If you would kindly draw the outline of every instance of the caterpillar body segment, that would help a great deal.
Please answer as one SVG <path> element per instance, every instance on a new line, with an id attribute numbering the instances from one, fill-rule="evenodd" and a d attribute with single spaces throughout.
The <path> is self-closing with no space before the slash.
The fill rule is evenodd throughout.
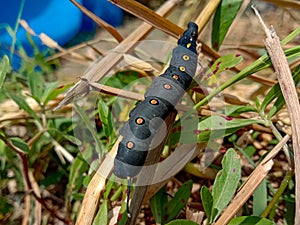
<path id="1" fill-rule="evenodd" d="M 114 163 L 114 174 L 120 178 L 131 178 L 137 175 L 140 171 L 145 162 L 148 153 L 150 149 L 150 145 L 153 138 L 165 119 L 180 100 L 191 83 L 197 67 L 197 52 L 196 50 L 198 34 L 198 27 L 194 22 L 189 22 L 188 29 L 184 32 L 182 37 L 178 41 L 177 47 L 173 49 L 172 56 L 169 67 L 165 71 L 165 72 L 155 79 L 151 86 L 145 94 L 145 100 L 138 104 L 130 113 L 130 117 L 123 127 L 120 132 L 123 137 L 119 144 L 117 154 Z"/>

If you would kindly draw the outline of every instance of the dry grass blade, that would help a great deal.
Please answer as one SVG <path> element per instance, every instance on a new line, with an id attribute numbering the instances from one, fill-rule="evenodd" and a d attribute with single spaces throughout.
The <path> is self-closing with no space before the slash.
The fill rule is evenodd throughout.
<path id="1" fill-rule="evenodd" d="M 103 39 L 102 37 L 86 42 L 84 42 L 75 46 L 71 47 L 67 49 L 66 48 L 64 52 L 59 52 L 52 55 L 46 58 L 48 59 L 45 60 L 49 61 L 62 57 L 63 57 L 68 54 L 73 54 L 71 53 L 79 49 L 89 46 L 89 47 L 102 41 L 103 41 Z M 97 53 L 99 53 L 99 51 L 97 48 Z M 100 55 L 103 55 L 103 53 L 100 53 Z M 91 58 L 90 60 L 92 60 Z"/>
<path id="2" fill-rule="evenodd" d="M 228 224 L 228 223 L 235 215 L 238 211 L 245 203 L 249 198 L 255 190 L 267 175 L 273 165 L 273 161 L 272 160 L 282 148 L 284 144 L 288 141 L 290 137 L 287 134 L 272 150 L 262 162 L 258 165 L 245 182 L 235 197 L 226 209 L 222 214 L 220 218 L 216 221 L 215 225 L 221 225 Z"/>
<path id="3" fill-rule="evenodd" d="M 264 0 L 264 1 L 273 3 L 277 5 L 283 7 L 294 8 L 298 9 L 297 8 L 299 9 L 300 7 L 300 3 L 299 1 L 283 0 Z"/>
<path id="4" fill-rule="evenodd" d="M 137 42 L 141 40 L 150 33 L 153 28 L 152 26 L 146 23 L 144 23 L 140 26 L 126 38 L 116 47 L 115 51 L 113 51 L 108 54 L 99 62 L 93 67 L 89 69 L 83 77 L 85 79 L 92 83 L 98 81 L 106 75 L 114 66 L 118 64 L 123 57 L 123 54 L 128 52 L 136 46 Z M 71 102 L 74 98 L 86 95 L 88 90 L 88 86 L 87 82 L 80 81 L 66 93 L 65 98 L 56 108 L 57 109 Z M 163 16 L 169 13 L 176 5 L 176 1 L 172 0 L 169 0 L 160 7 L 157 12 L 159 15 Z"/>
<path id="5" fill-rule="evenodd" d="M 123 97 L 128 99 L 137 100 L 135 101 L 140 101 L 144 100 L 144 96 L 141 94 L 136 93 L 134 92 L 121 89 L 116 88 L 101 84 L 97 83 L 93 82 L 95 83 L 89 83 L 89 86 L 94 90 L 104 94 L 108 94 L 110 95 Z"/>
<path id="6" fill-rule="evenodd" d="M 201 32 L 211 17 L 214 13 L 221 1 L 222 0 L 210 0 L 205 7 L 195 21 L 195 23 L 197 23 L 199 28 L 198 31 L 200 34 Z"/>
<path id="7" fill-rule="evenodd" d="M 182 33 L 182 29 L 180 27 L 161 16 L 156 13 L 142 4 L 132 0 L 111 0 L 109 1 L 115 4 L 124 10 L 147 22 L 153 26 L 162 30 L 168 34 L 176 38 L 178 38 L 178 33 L 180 34 Z"/>
<path id="8" fill-rule="evenodd" d="M 117 30 L 113 27 L 98 17 L 93 13 L 86 8 L 80 4 L 75 0 L 69 0 L 85 14 L 90 18 L 100 27 L 101 27 L 106 30 L 119 42 L 123 41 L 123 38 Z"/>
<path id="9" fill-rule="evenodd" d="M 295 191 L 296 197 L 296 203 L 295 224 L 299 224 L 300 218 L 300 154 L 300 106 L 297 92 L 287 60 L 283 50 L 281 46 L 279 38 L 274 30 L 267 27 L 260 16 L 257 10 L 253 6 L 253 8 L 261 23 L 263 27 L 267 37 L 264 42 L 267 50 L 270 56 L 272 63 L 277 75 L 279 84 L 288 110 L 291 122 L 292 132 L 292 138 L 294 154 L 295 169 L 296 183 Z"/>
<path id="10" fill-rule="evenodd" d="M 131 0 L 111 0 L 111 2 L 117 5 L 126 11 L 130 12 L 131 13 L 141 19 L 157 28 L 174 37 L 177 38 L 182 34 L 184 30 L 175 24 L 168 20 L 162 16 L 156 13 L 139 3 Z M 204 43 L 200 43 L 202 44 L 202 51 L 210 57 L 214 59 L 216 59 L 220 57 L 220 55 L 209 47 Z"/>
<path id="11" fill-rule="evenodd" d="M 111 174 L 113 166 L 113 160 L 115 157 L 117 152 L 117 148 L 120 140 L 121 140 L 121 136 L 116 142 L 113 147 L 104 160 L 94 175 L 87 188 L 78 217 L 77 222 L 76 220 L 76 225 L 91 225 L 93 222 L 95 216 L 99 208 L 99 203 L 102 196 L 102 192 L 105 190 L 106 178 Z"/>

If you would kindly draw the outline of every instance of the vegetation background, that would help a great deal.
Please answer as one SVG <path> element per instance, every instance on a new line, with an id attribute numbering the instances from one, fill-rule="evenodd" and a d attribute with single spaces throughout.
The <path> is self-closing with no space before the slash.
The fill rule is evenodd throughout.
<path id="1" fill-rule="evenodd" d="M 37 50 L 33 41 L 32 45 L 36 50 L 32 58 L 21 52 L 11 52 L 22 56 L 22 66 L 16 71 L 11 69 L 8 56 L 2 56 L 0 67 L 0 194 L 0 224 L 169 224 L 297 224 L 296 205 L 298 201 L 295 183 L 294 158 L 297 154 L 290 138 L 294 122 L 290 120 L 292 111 L 286 106 L 287 100 L 278 83 L 278 79 L 264 45 L 265 33 L 261 24 L 251 8 L 254 3 L 268 27 L 272 26 L 281 40 L 297 92 L 299 79 L 299 1 L 202 1 L 192 0 L 179 2 L 153 0 L 139 3 L 132 1 L 112 1 L 127 11 L 122 27 L 112 28 L 99 18 L 94 18 L 100 27 L 93 38 L 87 41 L 81 33 L 71 44 L 62 47 L 54 45 L 52 40 L 44 40 L 45 44 L 54 47 L 46 54 Z M 101 176 L 101 169 L 112 170 L 108 160 L 114 154 L 120 127 L 128 118 L 129 111 L 151 84 L 151 77 L 159 75 L 166 63 L 172 48 L 188 21 L 195 21 L 199 24 L 202 49 L 199 63 L 202 67 L 195 78 L 208 88 L 204 91 L 194 84 L 188 91 L 193 101 L 199 117 L 197 150 L 186 165 L 182 163 L 183 156 L 173 149 L 180 145 L 178 138 L 183 131 L 181 127 L 182 118 L 173 118 L 167 123 L 171 131 L 165 146 L 161 147 L 162 159 L 177 154 L 166 166 L 168 171 L 178 173 L 161 183 L 142 190 L 133 186 L 131 210 L 138 213 L 128 220 L 126 213 L 127 186 Z M 89 88 L 94 90 L 82 100 L 76 97 L 70 104 L 63 104 L 72 95 L 69 88 L 88 82 L 86 89 L 78 87 L 76 94 L 87 94 Z M 213 159 L 207 167 L 202 167 L 208 156 L 207 147 L 213 150 Z M 146 40 L 157 40 L 156 47 L 146 53 Z M 165 21 L 153 12 L 164 7 L 168 16 Z M 125 50 L 131 43 L 140 41 L 139 48 Z M 120 91 L 127 89 L 126 96 L 120 97 Z M 163 49 L 163 43 L 170 43 L 170 48 Z M 152 25 L 153 31 L 148 33 Z M 30 32 L 27 39 L 31 40 Z"/>

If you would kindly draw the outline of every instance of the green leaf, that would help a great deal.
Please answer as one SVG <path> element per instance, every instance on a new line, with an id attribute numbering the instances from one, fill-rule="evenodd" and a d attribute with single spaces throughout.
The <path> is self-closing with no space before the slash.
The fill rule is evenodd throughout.
<path id="1" fill-rule="evenodd" d="M 67 140 L 74 144 L 81 145 L 81 141 L 77 138 L 73 136 L 59 130 L 55 128 L 49 128 L 47 129 L 50 133 L 53 132 L 54 132 L 62 136 Z"/>
<path id="2" fill-rule="evenodd" d="M 226 105 L 225 112 L 227 116 L 238 116 L 242 113 L 249 112 L 257 112 L 257 109 L 255 107 L 248 105 L 228 105 L 227 107 Z"/>
<path id="3" fill-rule="evenodd" d="M 39 104 L 43 93 L 44 87 L 44 82 L 42 80 L 41 75 L 40 73 L 32 72 L 30 73 L 29 74 L 29 87 L 33 98 L 34 98 Z"/>
<path id="4" fill-rule="evenodd" d="M 0 89 L 1 89 L 3 84 L 6 77 L 6 75 L 9 69 L 9 60 L 7 56 L 5 55 L 4 55 L 0 63 Z"/>
<path id="5" fill-rule="evenodd" d="M 97 214 L 94 220 L 92 225 L 104 225 L 108 224 L 108 201 L 106 200 L 104 200 L 101 205 Z"/>
<path id="6" fill-rule="evenodd" d="M 198 125 L 199 136 L 198 137 L 199 142 L 203 142 L 208 140 L 211 139 L 215 139 L 229 135 L 246 126 L 257 123 L 262 123 L 263 125 L 263 121 L 254 119 L 241 119 L 229 118 L 231 117 L 226 118 L 217 115 L 213 115 L 213 116 L 208 117 L 201 121 Z"/>
<path id="7" fill-rule="evenodd" d="M 23 152 L 28 153 L 29 153 L 30 150 L 26 142 L 25 141 L 18 137 L 13 137 L 11 138 L 10 139 L 10 140 L 14 146 L 15 146 L 22 150 Z"/>
<path id="8" fill-rule="evenodd" d="M 75 103 L 74 102 L 74 106 L 77 112 L 83 121 L 88 130 L 91 134 L 96 144 L 96 149 L 100 156 L 101 159 L 104 153 L 104 148 L 102 144 L 99 139 L 98 135 L 95 129 L 88 116 L 82 108 Z"/>
<path id="9" fill-rule="evenodd" d="M 254 216 L 258 216 L 261 215 L 266 208 L 267 206 L 267 194 L 268 196 L 267 189 L 267 183 L 265 178 L 263 181 L 257 188 L 253 194 L 253 214 Z"/>
<path id="10" fill-rule="evenodd" d="M 165 225 L 197 225 L 199 224 L 192 221 L 186 220 L 174 220 L 170 222 Z"/>
<path id="11" fill-rule="evenodd" d="M 50 174 L 44 179 L 40 181 L 40 184 L 46 186 L 44 187 L 49 187 L 50 185 L 57 184 L 62 178 L 65 174 L 64 171 L 58 171 L 60 170 L 56 171 Z"/>
<path id="12" fill-rule="evenodd" d="M 223 158 L 222 163 L 223 169 L 219 171 L 216 177 L 214 184 L 212 193 L 213 199 L 213 203 L 211 216 L 209 221 L 214 222 L 221 212 L 227 205 L 230 201 L 238 185 L 241 175 L 241 168 L 239 160 L 237 155 L 234 149 L 229 148 Z"/>
<path id="13" fill-rule="evenodd" d="M 215 50 L 219 50 L 220 47 L 225 37 L 228 30 L 236 16 L 243 2 L 242 0 L 222 0 L 216 11 L 213 21 L 212 36 L 212 45 Z"/>
<path id="14" fill-rule="evenodd" d="M 275 223 L 267 219 L 254 216 L 243 216 L 241 217 L 237 217 L 232 219 L 228 224 L 229 225 L 275 225 Z"/>
<path id="15" fill-rule="evenodd" d="M 115 132 L 114 129 L 114 124 L 112 114 L 107 105 L 101 100 L 103 99 L 99 99 L 98 106 L 98 110 L 100 119 L 102 123 L 103 129 L 106 136 L 110 138 L 111 141 L 112 139 L 113 141 Z"/>
<path id="16" fill-rule="evenodd" d="M 176 193 L 174 197 L 170 200 L 164 208 L 165 211 L 165 215 L 164 216 L 165 222 L 168 222 L 176 217 L 180 212 L 186 205 L 190 196 L 193 182 L 192 181 L 188 181 L 182 185 Z"/>
<path id="17" fill-rule="evenodd" d="M 265 111 L 266 107 L 275 99 L 277 98 L 277 99 L 274 104 L 270 110 L 268 114 L 269 119 L 270 118 L 276 114 L 283 106 L 285 103 L 281 90 L 279 83 L 277 83 L 271 88 L 265 97 L 264 100 L 261 105 L 261 111 Z M 300 65 L 298 66 L 297 66 L 293 72 L 293 79 L 296 86 L 299 83 L 300 79 Z"/>
<path id="18" fill-rule="evenodd" d="M 11 99 L 15 101 L 20 108 L 24 110 L 31 116 L 38 121 L 40 121 L 39 117 L 37 115 L 31 108 L 24 99 L 26 97 L 22 96 L 16 95 L 12 93 L 7 93 L 7 94 Z"/>
<path id="19" fill-rule="evenodd" d="M 74 85 L 72 84 L 70 84 L 57 87 L 58 83 L 57 82 L 53 82 L 51 83 L 46 83 L 45 86 L 45 90 L 43 94 L 42 100 L 44 105 L 46 105 L 49 101 L 54 99 L 60 94 L 67 90 L 70 87 Z"/>
<path id="20" fill-rule="evenodd" d="M 243 59 L 242 56 L 235 54 L 227 54 L 229 55 L 225 55 L 217 59 L 214 63 L 201 79 L 201 82 L 208 86 L 213 87 L 217 87 L 218 85 L 218 75 L 222 72 L 234 67 L 240 63 Z"/>
<path id="21" fill-rule="evenodd" d="M 68 191 L 70 195 L 76 193 L 82 186 L 84 177 L 83 174 L 84 173 L 89 169 L 89 166 L 85 160 L 84 161 L 80 155 L 76 157 L 74 161 L 71 165 L 69 178 L 68 185 Z"/>
<path id="22" fill-rule="evenodd" d="M 168 200 L 167 199 L 166 191 L 165 187 L 162 187 L 150 200 L 150 202 L 151 210 L 157 224 L 164 224 L 164 217 L 165 213 L 164 208 L 166 205 Z"/>
<path id="23" fill-rule="evenodd" d="M 197 103 L 193 108 L 194 109 L 198 109 L 199 107 L 204 105 L 214 97 L 223 91 L 223 90 L 237 82 L 252 74 L 262 70 L 271 66 L 272 64 L 270 59 L 267 54 L 265 54 L 259 58 L 253 63 L 226 81 L 215 89 L 207 96 Z M 288 60 L 290 60 L 300 55 L 300 46 L 297 46 L 292 48 L 285 50 L 285 54 Z M 187 114 L 188 116 L 191 112 Z"/>
<path id="24" fill-rule="evenodd" d="M 201 190 L 200 191 L 201 198 L 204 210 L 206 214 L 207 218 L 210 218 L 211 217 L 211 213 L 213 201 L 213 198 L 211 193 L 207 187 L 206 186 L 202 186 Z"/>
<path id="25" fill-rule="evenodd" d="M 172 143 L 178 141 L 181 135 L 186 138 L 179 140 L 183 143 L 193 143 L 197 142 L 207 142 L 208 140 L 212 140 L 225 137 L 232 134 L 243 127 L 258 123 L 259 124 L 265 124 L 264 120 L 252 119 L 238 119 L 230 117 L 215 115 L 213 115 L 202 119 L 198 124 L 198 127 L 193 118 L 192 120 L 186 119 L 184 122 L 185 126 L 181 128 L 181 121 L 177 121 L 174 125 L 171 133 L 170 134 L 170 138 L 172 141 Z"/>
<path id="26" fill-rule="evenodd" d="M 12 204 L 11 206 L 11 201 L 8 196 L 0 196 L 0 217 L 2 221 L 6 221 L 5 220 L 5 218 L 7 218 L 11 216 L 14 210 L 14 208 Z M 4 222 L 2 222 L 4 223 L 6 222 Z"/>

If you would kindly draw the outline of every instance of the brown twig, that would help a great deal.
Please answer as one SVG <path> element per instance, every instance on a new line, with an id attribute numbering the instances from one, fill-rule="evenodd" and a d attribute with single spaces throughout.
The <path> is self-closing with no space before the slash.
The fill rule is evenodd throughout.
<path id="1" fill-rule="evenodd" d="M 299 172 L 300 168 L 300 112 L 300 106 L 298 96 L 289 66 L 283 50 L 281 46 L 279 38 L 274 30 L 267 27 L 260 16 L 257 10 L 252 6 L 263 27 L 267 37 L 264 42 L 267 50 L 271 59 L 273 66 L 277 75 L 279 84 L 284 98 L 285 100 L 290 117 L 292 130 L 292 138 L 294 154 L 296 185 L 295 191 L 296 197 L 296 203 L 295 224 L 299 224 L 300 222 L 300 176 Z"/>

